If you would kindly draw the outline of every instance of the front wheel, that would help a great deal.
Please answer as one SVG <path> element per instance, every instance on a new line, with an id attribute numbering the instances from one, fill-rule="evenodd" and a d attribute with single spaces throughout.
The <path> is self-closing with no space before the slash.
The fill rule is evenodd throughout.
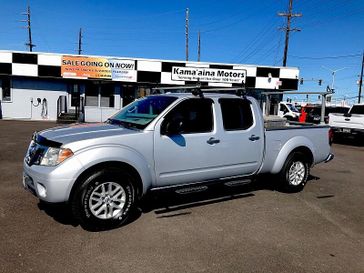
<path id="1" fill-rule="evenodd" d="M 134 198 L 133 177 L 126 172 L 115 168 L 108 168 L 106 169 L 96 171 L 86 178 L 76 189 L 71 201 L 72 212 L 79 221 L 83 227 L 89 230 L 102 230 L 114 228 L 121 226 L 127 220 L 131 208 L 134 203 Z"/>
<path id="2" fill-rule="evenodd" d="M 280 181 L 280 187 L 283 191 L 290 192 L 298 192 L 302 190 L 307 182 L 308 177 L 309 173 L 309 165 L 306 158 L 304 154 L 299 152 L 294 152 L 289 155 L 279 175 Z"/>

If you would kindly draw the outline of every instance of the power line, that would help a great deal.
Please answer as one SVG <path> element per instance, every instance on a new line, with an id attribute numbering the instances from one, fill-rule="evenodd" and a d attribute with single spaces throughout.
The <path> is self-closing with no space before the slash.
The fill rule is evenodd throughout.
<path id="1" fill-rule="evenodd" d="M 280 16 L 282 16 L 287 18 L 287 23 L 285 28 L 282 28 L 280 29 L 285 31 L 285 44 L 283 62 L 283 66 L 285 67 L 287 62 L 287 58 L 289 41 L 289 33 L 292 31 L 301 31 L 300 29 L 296 28 L 291 28 L 291 19 L 296 17 L 300 17 L 303 15 L 300 13 L 292 13 L 293 0 L 289 0 L 289 5 L 288 12 L 281 12 L 277 14 Z"/>
<path id="2" fill-rule="evenodd" d="M 31 23 L 31 18 L 30 5 L 28 5 L 27 10 L 27 12 L 21 14 L 27 16 L 27 19 L 25 20 L 21 20 L 21 22 L 26 22 L 27 24 L 27 26 L 23 28 L 27 28 L 28 30 L 28 43 L 24 44 L 29 47 L 29 51 L 31 52 L 33 51 L 33 47 L 37 46 L 36 45 L 32 43 Z"/>
<path id="3" fill-rule="evenodd" d="M 333 59 L 348 58 L 357 57 L 363 55 L 361 54 L 349 54 L 347 55 L 343 55 L 331 56 L 315 57 L 305 56 L 289 55 L 291 57 L 299 59 L 319 60 L 326 59 Z"/>
<path id="4" fill-rule="evenodd" d="M 248 54 L 248 53 L 253 51 L 257 48 L 254 48 L 254 45 L 257 45 L 258 41 L 267 35 L 274 27 L 273 23 L 274 19 L 274 17 L 272 17 L 272 19 L 265 24 L 259 33 L 252 39 L 248 45 L 235 56 L 232 60 L 234 62 L 240 62 L 244 59 L 243 56 Z M 252 50 L 252 51 L 249 50 L 253 49 Z"/>

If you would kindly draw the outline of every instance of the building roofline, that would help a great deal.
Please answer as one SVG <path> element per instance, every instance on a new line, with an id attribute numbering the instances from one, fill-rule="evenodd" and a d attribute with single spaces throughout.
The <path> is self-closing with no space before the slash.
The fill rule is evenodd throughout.
<path id="1" fill-rule="evenodd" d="M 185 63 L 201 65 L 217 65 L 232 66 L 236 67 L 240 66 L 245 67 L 256 67 L 258 66 L 264 68 L 264 67 L 269 68 L 277 68 L 284 69 L 299 70 L 299 68 L 297 67 L 290 67 L 263 65 L 246 64 L 232 63 L 205 62 L 189 61 L 178 60 L 162 59 L 155 59 L 131 57 L 114 56 L 100 55 L 89 55 L 81 54 L 83 55 L 64 53 L 41 52 L 18 51 L 8 50 L 0 50 L 0 53 L 10 53 L 33 54 L 38 54 L 54 56 L 54 55 L 61 56 L 65 56 L 86 57 L 107 58 L 111 58 L 123 60 L 152 61 L 160 61 L 176 63 Z"/>

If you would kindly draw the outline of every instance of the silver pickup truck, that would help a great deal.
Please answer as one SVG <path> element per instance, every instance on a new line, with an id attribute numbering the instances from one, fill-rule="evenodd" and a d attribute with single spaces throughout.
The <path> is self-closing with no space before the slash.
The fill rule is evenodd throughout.
<path id="1" fill-rule="evenodd" d="M 104 123 L 71 125 L 49 129 L 34 134 L 24 160 L 23 185 L 41 200 L 49 203 L 66 202 L 72 207 L 72 212 L 82 225 L 95 228 L 115 227 L 124 223 L 137 201 L 149 191 L 163 189 L 188 189 L 195 187 L 205 187 L 212 183 L 233 183 L 241 181 L 251 181 L 256 175 L 266 173 L 277 174 L 282 188 L 287 191 L 300 191 L 306 183 L 311 167 L 321 162 L 327 162 L 332 159 L 328 137 L 329 126 L 297 125 L 286 125 L 270 129 L 265 128 L 265 122 L 260 108 L 255 98 L 225 94 L 206 94 L 202 97 L 186 93 L 172 93 L 142 98 L 128 105 Z"/>

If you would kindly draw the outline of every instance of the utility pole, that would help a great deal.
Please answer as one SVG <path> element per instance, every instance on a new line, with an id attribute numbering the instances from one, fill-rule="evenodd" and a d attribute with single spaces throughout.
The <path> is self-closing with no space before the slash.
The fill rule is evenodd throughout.
<path id="1" fill-rule="evenodd" d="M 188 48 L 189 36 L 189 8 L 186 8 L 186 12 L 185 27 L 186 49 L 186 61 L 188 61 L 189 57 L 188 50 L 189 52 Z"/>
<path id="2" fill-rule="evenodd" d="M 200 34 L 200 30 L 198 33 L 198 62 L 200 62 L 200 53 L 201 45 Z"/>
<path id="3" fill-rule="evenodd" d="M 35 44 L 32 43 L 31 26 L 31 17 L 30 6 L 28 3 L 27 12 L 21 14 L 27 16 L 27 20 L 21 20 L 21 22 L 26 22 L 27 24 L 27 26 L 23 28 L 27 28 L 28 30 L 28 43 L 24 44 L 29 47 L 29 51 L 31 52 L 33 51 L 33 47 L 35 47 Z"/>
<path id="4" fill-rule="evenodd" d="M 83 38 L 82 33 L 82 29 L 81 27 L 79 31 L 78 46 L 78 55 L 81 55 L 82 49 L 82 36 Z"/>
<path id="5" fill-rule="evenodd" d="M 359 81 L 359 90 L 358 103 L 362 102 L 361 101 L 362 83 L 363 85 L 363 76 L 364 60 L 364 52 L 363 50 L 362 64 L 361 69 L 361 73 Z"/>
<path id="6" fill-rule="evenodd" d="M 287 58 L 289 41 L 289 33 L 292 31 L 301 31 L 300 29 L 296 28 L 291 28 L 291 19 L 295 17 L 301 17 L 302 15 L 302 13 L 297 13 L 293 14 L 292 12 L 293 0 L 289 0 L 289 5 L 288 12 L 281 12 L 277 14 L 280 16 L 287 17 L 287 21 L 286 26 L 285 28 L 280 28 L 280 30 L 284 30 L 285 32 L 285 44 L 283 60 L 283 66 L 285 67 L 287 62 Z"/>

